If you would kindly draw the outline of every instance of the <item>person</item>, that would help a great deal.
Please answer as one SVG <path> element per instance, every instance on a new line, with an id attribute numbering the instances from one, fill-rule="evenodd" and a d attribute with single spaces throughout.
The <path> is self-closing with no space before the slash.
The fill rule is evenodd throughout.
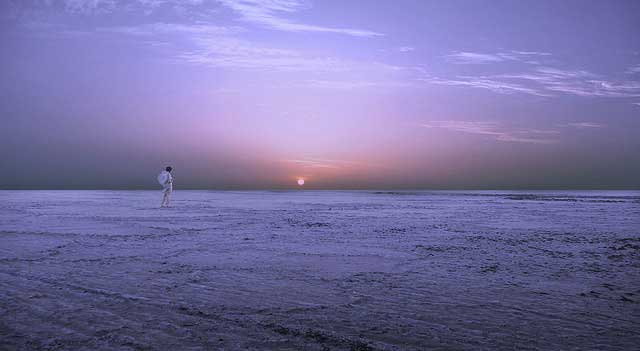
<path id="1" fill-rule="evenodd" d="M 170 207 L 170 199 L 173 189 L 173 178 L 171 174 L 172 168 L 171 166 L 167 166 L 164 171 L 163 171 L 157 176 L 158 181 L 163 188 L 162 193 L 163 191 L 163 198 L 161 203 L 161 207 Z"/>

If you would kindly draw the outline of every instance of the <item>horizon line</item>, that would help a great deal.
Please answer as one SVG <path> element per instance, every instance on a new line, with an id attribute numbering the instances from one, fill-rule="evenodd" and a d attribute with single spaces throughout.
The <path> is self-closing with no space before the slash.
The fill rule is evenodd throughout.
<path id="1" fill-rule="evenodd" d="M 640 191 L 640 187 L 618 187 L 614 186 L 606 187 L 534 187 L 463 187 L 455 188 L 451 187 L 439 188 L 368 188 L 303 188 L 285 187 L 279 188 L 275 187 L 271 188 L 247 188 L 243 187 L 233 188 L 225 188 L 193 187 L 176 189 L 173 191 L 408 191 L 509 191 L 523 191 L 527 190 L 536 191 L 556 191 L 560 190 L 571 191 Z M 160 191 L 163 189 L 157 189 L 148 187 L 132 188 L 51 188 L 36 188 L 17 187 L 13 188 L 0 188 L 0 191 Z"/>

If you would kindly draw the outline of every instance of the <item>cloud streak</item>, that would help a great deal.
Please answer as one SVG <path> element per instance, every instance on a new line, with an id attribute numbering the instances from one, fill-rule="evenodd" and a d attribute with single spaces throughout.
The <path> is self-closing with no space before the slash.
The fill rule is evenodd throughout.
<path id="1" fill-rule="evenodd" d="M 243 31 L 241 27 L 233 27 L 217 26 L 203 23 L 197 24 L 156 23 L 152 23 L 133 26 L 124 26 L 101 28 L 98 31 L 126 34 L 132 35 L 149 36 L 180 33 L 198 35 L 225 35 L 234 34 Z"/>
<path id="2" fill-rule="evenodd" d="M 539 62 L 532 60 L 537 57 L 550 56 L 550 53 L 529 51 L 514 51 L 499 53 L 486 53 L 466 52 L 462 51 L 460 52 L 455 52 L 446 56 L 449 61 L 456 64 L 486 64 L 510 61 L 518 61 L 528 63 L 537 63 Z"/>
<path id="3" fill-rule="evenodd" d="M 454 86 L 464 86 L 489 90 L 496 93 L 507 94 L 521 93 L 538 96 L 547 97 L 552 95 L 530 87 L 521 84 L 499 80 L 494 78 L 486 77 L 473 77 L 464 76 L 453 79 L 448 79 L 433 77 L 418 79 L 431 84 Z"/>
<path id="4" fill-rule="evenodd" d="M 640 64 L 633 66 L 628 68 L 626 72 L 626 73 L 631 74 L 635 74 L 640 73 Z"/>
<path id="5" fill-rule="evenodd" d="M 433 129 L 442 129 L 461 133 L 481 135 L 497 141 L 508 142 L 538 144 L 554 144 L 559 142 L 558 135 L 561 133 L 557 130 L 526 129 L 524 128 L 509 128 L 497 122 L 487 121 L 467 121 L 446 120 L 442 121 L 431 121 L 420 125 L 423 127 Z"/>
<path id="6" fill-rule="evenodd" d="M 572 123 L 567 123 L 566 126 L 576 128 L 583 129 L 588 128 L 586 129 L 601 128 L 605 127 L 605 125 L 600 123 L 588 122 L 574 122 Z"/>
<path id="7" fill-rule="evenodd" d="M 115 0 L 65 0 L 63 1 L 65 8 L 65 10 L 72 13 L 80 13 L 84 14 L 101 13 L 110 12 L 115 9 L 117 4 Z M 46 2 L 50 4 L 50 1 Z"/>
<path id="8" fill-rule="evenodd" d="M 472 76 L 456 76 L 452 78 L 431 77 L 429 76 L 417 79 L 432 84 L 455 86 L 464 86 L 489 90 L 501 94 L 510 94 L 519 93 L 543 97 L 551 97 L 561 94 L 585 97 L 618 98 L 640 97 L 640 82 L 633 80 L 614 81 L 597 74 L 582 70 L 566 70 L 542 66 L 526 72 L 518 73 Z"/>
<path id="9" fill-rule="evenodd" d="M 353 80 L 308 80 L 302 83 L 303 86 L 326 89 L 337 90 L 353 90 L 365 88 L 388 87 L 409 87 L 413 85 L 408 82 L 384 81 Z"/>
<path id="10" fill-rule="evenodd" d="M 594 130 L 606 127 L 606 124 L 591 122 L 572 122 L 564 124 L 559 124 L 554 128 L 548 129 L 526 128 L 520 128 L 514 127 L 493 121 L 471 121 L 443 120 L 441 121 L 431 121 L 421 124 L 421 127 L 433 129 L 441 129 L 460 133 L 480 135 L 497 141 L 506 142 L 537 144 L 555 144 L 560 142 L 563 131 L 567 128 L 586 130 L 589 129 Z"/>
<path id="11" fill-rule="evenodd" d="M 197 49 L 178 55 L 179 59 L 191 63 L 230 68 L 281 71 L 339 72 L 359 72 L 368 71 L 379 72 L 384 70 L 393 71 L 395 67 L 381 63 L 356 61 L 330 56 L 315 56 L 306 54 L 297 50 L 276 48 L 265 46 L 249 41 L 231 37 L 220 36 L 220 37 L 201 36 L 193 39 Z"/>
<path id="12" fill-rule="evenodd" d="M 387 72 L 397 71 L 397 67 L 382 63 L 355 61 L 329 56 L 308 55 L 298 50 L 278 48 L 239 38 L 237 34 L 243 33 L 244 29 L 237 27 L 226 27 L 200 23 L 194 24 L 154 23 L 134 26 L 125 26 L 101 28 L 99 31 L 139 37 L 163 38 L 171 42 L 173 35 L 181 35 L 190 45 L 189 49 L 184 47 L 185 40 L 181 40 L 183 46 L 175 56 L 176 61 L 222 68 L 281 71 L 341 72 L 360 72 L 364 71 Z"/>
<path id="13" fill-rule="evenodd" d="M 587 97 L 636 97 L 640 96 L 640 83 L 635 81 L 614 81 L 608 80 L 596 74 L 580 70 L 564 70 L 546 67 L 539 67 L 533 72 L 523 74 L 507 75 L 502 75 L 497 77 L 511 81 L 524 81 L 536 84 L 541 88 L 548 91 L 580 96 Z"/>
<path id="14" fill-rule="evenodd" d="M 218 0 L 221 4 L 231 9 L 240 15 L 243 20 L 269 28 L 277 30 L 293 32 L 319 32 L 343 34 L 358 37 L 372 37 L 381 36 L 384 34 L 368 30 L 348 28 L 339 28 L 294 22 L 281 16 L 301 11 L 304 7 L 303 2 L 295 0 Z"/>
<path id="15" fill-rule="evenodd" d="M 398 48 L 398 51 L 406 53 L 407 52 L 415 51 L 415 48 L 410 46 L 403 46 Z"/>
<path id="16" fill-rule="evenodd" d="M 361 162 L 348 160 L 305 157 L 298 159 L 287 159 L 282 161 L 290 164 L 294 164 L 303 168 L 312 169 L 320 169 L 345 170 L 365 168 L 375 167 L 378 168 L 387 168 L 381 165 L 373 163 Z"/>

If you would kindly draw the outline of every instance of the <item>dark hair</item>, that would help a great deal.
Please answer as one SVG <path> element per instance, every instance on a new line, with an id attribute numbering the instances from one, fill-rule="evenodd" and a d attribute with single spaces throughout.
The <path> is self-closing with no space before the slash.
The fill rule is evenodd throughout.
<path id="1" fill-rule="evenodd" d="M 170 166 L 168 166 L 164 169 L 168 172 L 171 172 L 172 171 L 172 167 Z"/>

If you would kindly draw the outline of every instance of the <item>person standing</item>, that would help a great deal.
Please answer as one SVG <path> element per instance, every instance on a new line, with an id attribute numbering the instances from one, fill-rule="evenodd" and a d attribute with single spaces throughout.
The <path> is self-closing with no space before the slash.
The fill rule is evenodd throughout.
<path id="1" fill-rule="evenodd" d="M 161 203 L 161 207 L 170 207 L 170 200 L 173 189 L 173 178 L 171 174 L 172 168 L 171 166 L 167 166 L 164 171 L 163 171 L 157 176 L 158 181 L 163 188 L 162 190 L 163 194 L 163 198 Z"/>

